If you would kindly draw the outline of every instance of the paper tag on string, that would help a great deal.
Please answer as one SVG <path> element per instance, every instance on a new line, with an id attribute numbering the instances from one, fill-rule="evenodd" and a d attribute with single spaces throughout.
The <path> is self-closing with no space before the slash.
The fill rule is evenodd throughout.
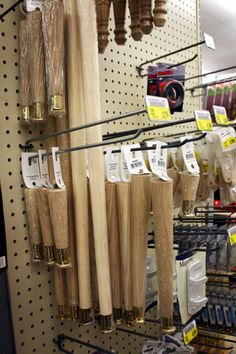
<path id="1" fill-rule="evenodd" d="M 183 337 L 185 345 L 187 345 L 198 335 L 198 331 L 196 323 L 196 321 L 194 320 L 183 329 Z"/>
<path id="2" fill-rule="evenodd" d="M 171 115 L 168 101 L 166 98 L 153 96 L 146 96 L 145 98 L 148 116 L 151 121 L 168 121 L 171 119 Z"/>
<path id="3" fill-rule="evenodd" d="M 119 182 L 120 182 L 121 178 L 120 177 L 120 153 L 115 153 L 111 152 L 118 149 L 117 148 L 116 146 L 111 146 L 113 147 L 107 147 L 105 150 L 105 161 L 107 180 L 112 183 Z"/>
<path id="4" fill-rule="evenodd" d="M 161 178 L 162 180 L 167 181 L 168 181 L 172 180 L 168 177 L 167 172 L 167 149 L 162 149 L 161 147 L 168 144 L 158 141 L 148 141 L 147 144 L 148 147 L 157 146 L 153 149 L 148 151 L 149 165 L 152 172 L 154 174 Z"/>
<path id="5" fill-rule="evenodd" d="M 47 156 L 42 156 L 48 151 L 44 150 L 38 150 L 39 162 L 40 175 L 42 183 L 44 187 L 49 188 L 53 187 L 51 183 L 49 178 L 48 165 L 48 161 Z"/>
<path id="6" fill-rule="evenodd" d="M 120 165 L 120 171 L 121 181 L 128 183 L 132 182 L 131 181 L 131 175 L 129 171 L 128 166 L 126 162 L 123 150 L 123 145 L 121 148 Z"/>
<path id="7" fill-rule="evenodd" d="M 211 116 L 209 111 L 203 110 L 195 110 L 195 116 L 197 127 L 200 131 L 211 131 L 213 130 L 213 126 Z"/>
<path id="8" fill-rule="evenodd" d="M 30 157 L 37 155 L 37 153 L 33 152 L 28 152 L 30 153 L 23 152 L 22 155 L 22 159 L 21 163 L 22 169 L 22 174 L 25 185 L 27 188 L 34 189 L 43 187 L 43 185 L 40 177 L 39 162 L 38 157 L 32 158 Z"/>
<path id="9" fill-rule="evenodd" d="M 216 131 L 216 132 L 220 139 L 222 149 L 225 151 L 230 150 L 236 149 L 236 133 L 233 127 L 228 127 L 226 128 L 218 128 Z"/>
<path id="10" fill-rule="evenodd" d="M 189 172 L 193 174 L 198 174 L 200 170 L 196 159 L 194 151 L 194 147 L 193 142 L 188 142 L 181 147 L 183 159 L 186 167 Z M 181 142 L 187 139 L 191 139 L 193 137 L 191 136 L 183 136 L 185 137 L 181 137 L 180 140 Z"/>
<path id="11" fill-rule="evenodd" d="M 62 176 L 61 168 L 60 157 L 57 153 L 59 150 L 59 148 L 57 147 L 52 147 L 52 151 L 53 167 L 56 184 L 57 184 L 58 188 L 62 189 L 66 188 L 65 187 Z"/>
<path id="12" fill-rule="evenodd" d="M 236 226 L 231 226 L 233 227 L 228 228 L 228 234 L 230 245 L 232 246 L 236 244 Z"/>
<path id="13" fill-rule="evenodd" d="M 229 123 L 225 107 L 219 106 L 217 106 L 213 105 L 213 108 L 215 117 L 217 124 L 226 125 Z"/>
<path id="14" fill-rule="evenodd" d="M 140 144 L 138 142 L 137 144 L 129 145 L 122 146 L 122 151 L 124 155 L 125 160 L 127 164 L 128 169 L 130 174 L 144 174 L 149 173 L 149 171 L 146 166 L 143 156 L 142 151 L 131 151 L 131 150 L 136 148 L 140 148 Z"/>

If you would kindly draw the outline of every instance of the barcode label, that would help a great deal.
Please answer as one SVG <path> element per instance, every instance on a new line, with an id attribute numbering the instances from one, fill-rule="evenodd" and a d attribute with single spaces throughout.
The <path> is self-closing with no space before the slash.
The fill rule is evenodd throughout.
<path id="1" fill-rule="evenodd" d="M 6 258 L 7 257 L 3 256 L 1 257 L 0 258 L 0 268 L 5 268 L 6 266 Z"/>
<path id="2" fill-rule="evenodd" d="M 198 334 L 197 325 L 196 327 L 196 322 L 195 320 L 193 321 L 183 329 L 183 336 L 185 345 L 188 345 Z"/>
<path id="3" fill-rule="evenodd" d="M 165 162 L 160 160 L 157 161 L 158 166 L 163 167 L 165 167 Z"/>
<path id="4" fill-rule="evenodd" d="M 193 153 L 188 153 L 187 152 L 186 157 L 188 160 L 193 159 L 194 159 L 194 157 Z"/>
<path id="5" fill-rule="evenodd" d="M 135 162 L 131 163 L 131 168 L 135 168 L 140 167 L 142 166 L 142 162 L 140 161 Z"/>

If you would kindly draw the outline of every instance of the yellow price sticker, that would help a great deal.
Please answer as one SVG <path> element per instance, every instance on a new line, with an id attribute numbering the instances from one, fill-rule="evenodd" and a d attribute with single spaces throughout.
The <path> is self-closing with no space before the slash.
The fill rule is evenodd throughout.
<path id="1" fill-rule="evenodd" d="M 171 118 L 170 109 L 169 111 L 168 107 L 151 106 L 147 106 L 148 115 L 150 120 L 170 120 Z"/>
<path id="2" fill-rule="evenodd" d="M 213 129 L 213 125 L 211 120 L 199 118 L 197 116 L 196 120 L 197 126 L 199 130 L 204 131 L 212 131 Z"/>
<path id="3" fill-rule="evenodd" d="M 228 118 L 225 114 L 221 114 L 217 113 L 219 114 L 215 114 L 216 122 L 219 124 L 223 125 L 227 125 L 229 123 Z"/>
<path id="4" fill-rule="evenodd" d="M 226 149 L 230 147 L 236 143 L 236 137 L 230 136 L 232 137 L 230 137 L 223 141 L 224 150 L 225 149 Z"/>
<path id="5" fill-rule="evenodd" d="M 198 330 L 196 325 L 196 321 L 195 320 L 192 322 L 187 326 L 183 329 L 183 337 L 185 345 L 188 345 L 198 334 Z"/>
<path id="6" fill-rule="evenodd" d="M 229 233 L 229 239 L 231 246 L 235 245 L 236 243 L 236 233 L 235 233 L 231 235 Z"/>

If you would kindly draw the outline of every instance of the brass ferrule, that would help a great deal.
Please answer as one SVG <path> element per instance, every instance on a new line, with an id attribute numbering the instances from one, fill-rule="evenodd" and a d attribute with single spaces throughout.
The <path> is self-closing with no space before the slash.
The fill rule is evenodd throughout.
<path id="1" fill-rule="evenodd" d="M 55 253 L 56 265 L 61 268 L 66 268 L 71 267 L 71 261 L 70 263 L 68 248 L 64 249 L 55 249 Z"/>
<path id="2" fill-rule="evenodd" d="M 42 123 L 46 121 L 45 116 L 45 104 L 42 102 L 35 102 L 31 104 L 31 118 L 33 122 L 38 122 Z"/>
<path id="3" fill-rule="evenodd" d="M 83 309 L 79 308 L 79 314 L 78 318 L 80 323 L 84 325 L 87 325 L 91 323 L 92 321 L 92 310 L 90 309 Z"/>
<path id="4" fill-rule="evenodd" d="M 49 265 L 54 264 L 55 258 L 54 246 L 44 246 L 44 261 Z"/>
<path id="5" fill-rule="evenodd" d="M 30 107 L 29 105 L 26 105 L 22 106 L 22 115 L 20 120 L 20 124 L 23 125 L 29 125 L 30 123 Z"/>
<path id="6" fill-rule="evenodd" d="M 43 248 L 41 242 L 40 244 L 34 245 L 31 246 L 31 254 L 32 262 L 36 263 L 42 261 L 44 259 L 43 252 Z"/>
<path id="7" fill-rule="evenodd" d="M 100 315 L 100 322 L 101 328 L 103 333 L 109 333 L 113 332 L 115 328 L 112 315 Z"/>
<path id="8" fill-rule="evenodd" d="M 190 217 L 194 216 L 193 212 L 194 202 L 194 201 L 187 200 L 183 200 L 182 205 L 182 211 L 181 216 Z"/>
<path id="9" fill-rule="evenodd" d="M 63 305 L 58 305 L 58 310 L 57 319 L 61 320 L 65 320 L 66 318 L 66 313 L 65 306 Z"/>
<path id="10" fill-rule="evenodd" d="M 113 308 L 113 319 L 115 324 L 117 325 L 121 325 L 122 323 L 122 308 Z"/>
<path id="11" fill-rule="evenodd" d="M 134 318 L 133 311 L 131 310 L 125 310 L 123 316 L 123 322 L 122 320 L 123 324 L 124 324 L 128 326 L 134 326 L 136 322 Z"/>
<path id="12" fill-rule="evenodd" d="M 53 115 L 59 115 L 66 112 L 65 111 L 64 99 L 63 95 L 51 95 L 50 100 L 50 113 Z"/>
<path id="13" fill-rule="evenodd" d="M 70 305 L 72 304 L 68 305 L 67 321 L 68 320 L 78 320 L 79 316 L 79 309 L 78 304 Z"/>
<path id="14" fill-rule="evenodd" d="M 145 322 L 144 317 L 144 308 L 140 307 L 133 307 L 133 316 L 135 320 L 136 323 L 140 323 L 140 324 Z"/>
<path id="15" fill-rule="evenodd" d="M 161 317 L 160 319 L 161 329 L 162 333 L 171 334 L 173 334 L 176 330 L 175 326 L 173 324 L 173 318 L 171 318 Z"/>

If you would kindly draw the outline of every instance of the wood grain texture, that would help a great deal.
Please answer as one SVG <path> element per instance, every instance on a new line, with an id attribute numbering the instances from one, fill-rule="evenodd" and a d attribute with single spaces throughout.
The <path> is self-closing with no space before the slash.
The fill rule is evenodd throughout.
<path id="1" fill-rule="evenodd" d="M 116 184 L 117 190 L 117 202 L 118 212 L 119 234 L 120 245 L 121 261 L 121 270 L 122 290 L 124 305 L 124 309 L 128 312 L 132 310 L 131 280 L 131 229 L 130 231 L 131 221 L 130 217 L 131 209 L 130 184 L 128 183 L 120 182 Z"/>
<path id="2" fill-rule="evenodd" d="M 38 189 L 37 191 L 36 198 L 39 210 L 40 210 L 39 214 L 40 226 L 41 226 L 43 245 L 46 246 L 53 246 L 54 244 L 54 238 L 52 224 L 50 216 L 50 211 L 48 198 L 47 189 L 45 188 L 43 189 Z"/>
<path id="3" fill-rule="evenodd" d="M 99 53 L 104 53 L 109 41 L 108 36 L 109 38 L 109 32 L 108 27 L 110 10 L 111 2 L 111 0 L 96 0 L 96 7 L 97 23 L 98 41 L 98 45 Z"/>
<path id="4" fill-rule="evenodd" d="M 121 278 L 121 272 L 120 249 L 119 233 L 118 212 L 117 201 L 116 184 L 114 183 L 106 182 L 106 196 L 107 218 L 108 235 L 109 247 L 109 253 L 110 265 L 111 279 L 112 301 L 113 308 L 117 309 L 121 309 L 122 307 Z"/>
<path id="5" fill-rule="evenodd" d="M 136 308 L 144 308 L 145 277 L 146 273 L 147 249 L 147 232 L 151 199 L 151 175 L 132 175 L 131 184 L 131 260 L 132 282 L 132 305 Z"/>
<path id="6" fill-rule="evenodd" d="M 42 238 L 40 224 L 38 213 L 37 196 L 37 190 L 35 189 L 30 189 L 26 188 L 24 189 L 24 193 L 26 212 L 28 225 L 30 242 L 33 246 L 38 245 L 42 243 Z"/>
<path id="7" fill-rule="evenodd" d="M 19 49 L 20 53 L 19 62 L 19 84 L 20 102 L 22 111 L 22 115 L 21 120 L 22 124 L 26 123 L 30 123 L 29 118 L 30 120 L 30 114 L 29 110 L 30 104 L 30 87 L 29 64 L 29 49 L 27 31 L 27 21 L 23 19 L 20 23 L 19 32 Z"/>
<path id="8" fill-rule="evenodd" d="M 180 187 L 181 197 L 184 202 L 184 200 L 189 201 L 195 201 L 198 187 L 200 176 L 182 172 L 181 174 L 180 172 Z"/>
<path id="9" fill-rule="evenodd" d="M 88 149 L 89 174 L 92 210 L 96 259 L 97 272 L 98 278 L 98 286 L 100 307 L 101 315 L 108 316 L 112 314 L 111 288 L 110 279 L 109 257 L 106 210 L 104 160 L 102 148 Z M 81 46 L 80 47 L 82 61 L 83 85 L 84 102 L 86 122 L 93 122 L 101 119 L 100 95 L 99 82 L 99 73 L 97 45 L 97 39 L 96 22 L 94 0 L 89 0 L 85 2 L 81 0 L 77 0 L 79 32 Z M 87 143 L 97 142 L 102 141 L 101 127 L 97 126 L 86 130 Z"/>
<path id="10" fill-rule="evenodd" d="M 152 0 L 140 0 L 140 23 L 141 29 L 144 34 L 149 34 L 152 32 L 153 26 L 152 7 Z"/>
<path id="11" fill-rule="evenodd" d="M 167 0 L 155 0 L 154 11 L 153 9 L 154 17 L 154 23 L 156 27 L 162 27 L 164 26 L 166 22 L 167 10 Z"/>
<path id="12" fill-rule="evenodd" d="M 142 39 L 143 35 L 143 33 L 140 26 L 140 0 L 128 0 L 129 10 L 130 14 L 131 22 L 130 26 L 129 26 L 131 30 L 131 34 L 132 38 L 136 41 L 140 41 Z"/>
<path id="13" fill-rule="evenodd" d="M 75 223 L 75 237 L 77 252 L 78 275 L 79 287 L 79 299 L 80 309 L 89 309 L 92 307 L 91 288 L 89 243 L 88 216 L 88 195 L 86 169 L 86 155 L 85 151 L 80 151 L 71 153 L 71 160 L 73 192 Z M 69 126 L 72 127 L 85 124 L 84 102 L 83 95 L 80 48 L 76 10 L 76 4 L 75 0 L 70 0 L 66 2 L 66 18 L 67 40 L 67 71 L 68 103 Z M 76 133 L 71 134 L 70 140 L 72 146 L 83 145 L 86 143 L 86 136 L 85 129 Z"/>
<path id="14" fill-rule="evenodd" d="M 113 8 L 115 24 L 115 28 L 114 32 L 115 36 L 115 42 L 119 45 L 124 45 L 126 41 L 126 33 L 127 33 L 125 29 L 126 10 L 126 6 L 127 0 L 113 0 Z"/>
<path id="15" fill-rule="evenodd" d="M 171 181 L 166 182 L 159 179 L 152 178 L 152 200 L 154 220 L 155 245 L 156 251 L 157 272 L 158 286 L 158 301 L 159 313 L 161 321 L 161 329 L 163 330 L 167 329 L 173 325 L 173 182 Z"/>
<path id="16" fill-rule="evenodd" d="M 172 179 L 173 183 L 173 193 L 175 196 L 175 194 L 179 187 L 180 179 L 180 175 L 179 171 L 175 170 L 177 169 L 171 168 L 169 169 L 167 169 L 167 173 L 170 178 Z"/>
<path id="17" fill-rule="evenodd" d="M 63 306 L 65 305 L 65 300 L 66 296 L 64 284 L 65 282 L 65 270 L 55 267 L 54 268 L 54 281 L 55 291 L 56 301 L 58 305 Z"/>

